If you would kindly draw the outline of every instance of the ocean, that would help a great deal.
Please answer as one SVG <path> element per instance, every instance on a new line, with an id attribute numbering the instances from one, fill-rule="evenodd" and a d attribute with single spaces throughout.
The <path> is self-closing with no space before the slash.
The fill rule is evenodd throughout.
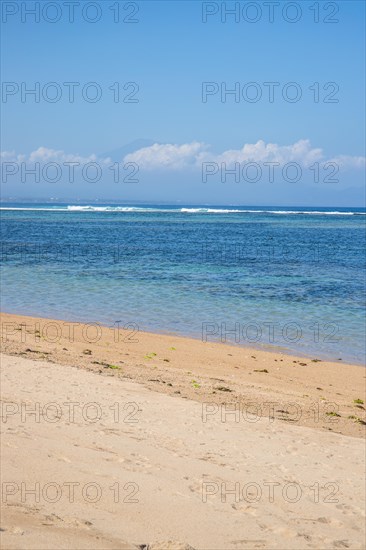
<path id="1" fill-rule="evenodd" d="M 271 350 L 281 350 L 318 358 L 365 363 L 365 211 L 357 208 L 240 207 L 236 206 L 144 205 L 135 206 L 59 204 L 29 204 L 1 203 L 1 309 L 6 312 L 114 326 L 134 326 L 139 330 L 195 337 L 208 342 L 220 342 Z"/>

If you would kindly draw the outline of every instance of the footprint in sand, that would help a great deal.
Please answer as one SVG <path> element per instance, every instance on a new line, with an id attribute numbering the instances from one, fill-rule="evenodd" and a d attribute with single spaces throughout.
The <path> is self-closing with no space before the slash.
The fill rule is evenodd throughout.
<path id="1" fill-rule="evenodd" d="M 258 517 L 258 510 L 252 506 L 245 504 L 247 503 L 241 502 L 243 503 L 234 503 L 230 506 L 236 510 L 250 515 L 254 517 Z"/>
<path id="2" fill-rule="evenodd" d="M 107 459 L 106 460 L 115 462 L 123 464 L 124 469 L 129 471 L 141 473 L 151 473 L 150 471 L 157 468 L 156 465 L 152 464 L 148 458 L 143 456 L 139 455 L 132 454 L 133 458 L 132 459 L 125 457 L 119 457 Z M 159 466 L 158 468 L 160 471 L 161 469 Z"/>
<path id="3" fill-rule="evenodd" d="M 288 539 L 297 537 L 301 536 L 306 538 L 307 535 L 303 534 L 301 534 L 294 529 L 289 528 L 287 525 L 277 526 L 271 526 L 267 525 L 266 530 L 270 531 L 270 532 L 280 536 Z"/>
<path id="4" fill-rule="evenodd" d="M 249 550 L 252 548 L 265 548 L 266 546 L 266 541 L 261 539 L 260 540 L 250 539 L 244 539 L 242 540 L 237 540 L 231 541 L 230 540 L 231 544 L 238 545 L 240 545 L 238 550 L 246 547 L 242 546 L 244 545 L 250 545 L 246 548 Z"/>
<path id="5" fill-rule="evenodd" d="M 350 548 L 350 543 L 346 540 L 337 540 L 332 542 L 335 548 Z"/>
<path id="6" fill-rule="evenodd" d="M 188 544 L 180 542 L 174 541 L 160 541 L 162 542 L 158 542 L 150 544 L 144 545 L 140 545 L 140 549 L 143 550 L 195 550 L 193 547 Z"/>
<path id="7" fill-rule="evenodd" d="M 224 482 L 226 481 L 220 478 L 214 478 L 205 474 L 203 474 L 203 479 L 194 479 L 188 487 L 189 488 L 191 492 L 196 493 L 202 495 L 203 491 L 203 484 L 205 481 L 204 477 L 207 477 L 210 484 L 214 484 L 215 485 L 213 486 L 218 488 L 217 492 L 214 494 L 210 495 L 210 498 L 215 497 L 220 497 L 220 492 L 219 488 L 220 488 L 222 483 L 226 483 Z M 208 499 L 208 503 L 209 501 L 211 499 Z"/>
<path id="8" fill-rule="evenodd" d="M 25 533 L 25 532 L 21 527 L 15 526 L 13 527 L 11 527 L 8 531 L 8 533 L 15 535 L 24 535 Z"/>

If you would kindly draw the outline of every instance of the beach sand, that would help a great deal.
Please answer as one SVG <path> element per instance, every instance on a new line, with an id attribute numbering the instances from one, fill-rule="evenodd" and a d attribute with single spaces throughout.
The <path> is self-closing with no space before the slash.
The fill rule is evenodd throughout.
<path id="1" fill-rule="evenodd" d="M 364 473 L 365 371 L 363 367 L 294 356 L 172 336 L 89 327 L 59 321 L 3 314 L 1 367 L 2 387 L 2 549 L 39 548 L 104 548 L 199 549 L 230 549 L 365 548 L 364 518 L 365 502 Z"/>

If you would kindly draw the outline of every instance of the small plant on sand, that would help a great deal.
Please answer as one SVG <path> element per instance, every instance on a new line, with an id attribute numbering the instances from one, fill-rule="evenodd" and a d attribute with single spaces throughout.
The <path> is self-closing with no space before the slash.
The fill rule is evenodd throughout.
<path id="1" fill-rule="evenodd" d="M 145 359 L 151 359 L 157 355 L 157 354 L 153 352 L 151 353 L 150 353 L 144 356 Z"/>
<path id="2" fill-rule="evenodd" d="M 335 417 L 341 417 L 341 415 L 336 412 L 332 411 L 328 412 L 326 412 L 327 417 L 328 416 Z"/>
<path id="3" fill-rule="evenodd" d="M 194 380 L 191 381 L 193 387 L 196 388 L 200 388 L 200 384 L 198 383 Z"/>
<path id="4" fill-rule="evenodd" d="M 358 398 L 354 400 L 354 404 L 359 404 L 363 405 L 364 403 L 365 402 L 361 399 Z"/>
<path id="5" fill-rule="evenodd" d="M 164 362 L 170 362 L 170 360 L 168 359 L 163 359 Z"/>
<path id="6" fill-rule="evenodd" d="M 170 351 L 171 350 L 175 351 L 177 349 L 174 347 L 170 347 Z"/>
<path id="7" fill-rule="evenodd" d="M 366 422 L 360 418 L 355 416 L 356 415 L 352 415 L 348 416 L 348 419 L 352 420 L 356 423 L 358 423 L 362 425 L 366 425 Z"/>
<path id="8" fill-rule="evenodd" d="M 110 364 L 108 365 L 106 365 L 105 368 L 113 369 L 116 370 L 120 369 L 120 367 L 116 365 Z"/>

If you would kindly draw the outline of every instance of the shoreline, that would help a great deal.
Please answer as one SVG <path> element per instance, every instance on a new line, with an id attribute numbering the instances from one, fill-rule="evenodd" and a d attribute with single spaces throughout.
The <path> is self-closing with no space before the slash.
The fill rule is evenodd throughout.
<path id="1" fill-rule="evenodd" d="M 366 368 L 366 361 L 342 358 L 329 358 L 326 353 L 322 352 L 312 353 L 310 349 L 308 352 L 297 350 L 292 350 L 284 345 L 267 343 L 241 343 L 230 340 L 224 342 L 217 340 L 212 340 L 203 342 L 202 336 L 191 334 L 180 334 L 167 330 L 154 331 L 137 329 L 139 334 L 145 334 L 153 336 L 164 336 L 181 339 L 197 341 L 209 344 L 222 345 L 227 345 L 232 347 L 254 352 L 279 353 L 293 357 L 311 360 L 316 358 L 324 362 L 347 365 L 361 366 Z M 16 313 L 0 310 L 0 316 L 12 316 L 66 324 L 80 324 L 85 325 L 92 324 L 96 324 L 100 326 L 102 330 L 107 329 L 116 330 L 102 322 L 96 321 L 88 322 L 81 320 L 73 320 L 62 318 L 57 318 L 45 316 L 31 315 L 20 313 Z"/>
<path id="2" fill-rule="evenodd" d="M 234 407 L 248 423 L 264 417 L 270 423 L 293 424 L 358 437 L 364 437 L 366 418 L 365 399 L 365 385 L 366 371 L 363 366 L 289 354 L 281 350 L 271 351 L 249 348 L 225 343 L 205 342 L 187 337 L 130 330 L 114 329 L 95 324 L 87 324 L 29 316 L 1 313 L 2 353 L 71 366 L 92 371 L 99 375 L 135 381 L 156 392 L 200 402 L 204 412 L 210 410 L 211 404 L 216 414 L 221 414 L 224 407 Z"/>

